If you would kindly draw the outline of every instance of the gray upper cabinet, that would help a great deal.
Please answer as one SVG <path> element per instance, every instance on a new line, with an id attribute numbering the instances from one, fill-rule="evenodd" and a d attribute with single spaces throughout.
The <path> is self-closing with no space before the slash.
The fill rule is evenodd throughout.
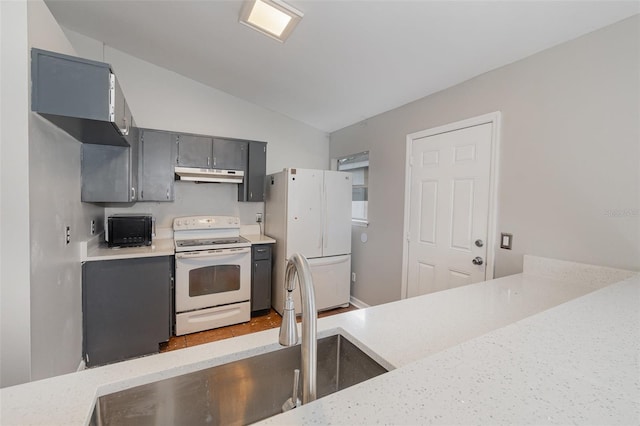
<path id="1" fill-rule="evenodd" d="M 213 155 L 212 144 L 212 138 L 205 136 L 185 134 L 178 134 L 174 136 L 175 138 L 175 143 L 177 150 L 176 165 L 183 167 L 212 168 L 212 159 Z"/>
<path id="2" fill-rule="evenodd" d="M 181 134 L 175 134 L 175 145 L 177 150 L 176 165 L 182 167 L 189 167 L 213 169 L 228 170 L 245 170 L 248 156 L 248 142 L 246 141 L 212 137 L 203 135 Z"/>
<path id="3" fill-rule="evenodd" d="M 238 201 L 259 202 L 264 200 L 266 172 L 266 142 L 250 141 L 248 144 L 248 156 L 244 179 L 243 183 L 238 185 Z"/>
<path id="4" fill-rule="evenodd" d="M 173 201 L 175 197 L 174 194 L 174 175 L 172 162 L 175 157 L 174 149 L 175 145 L 173 133 L 146 129 L 140 129 L 139 149 L 140 153 L 139 182 L 139 201 Z"/>
<path id="5" fill-rule="evenodd" d="M 119 84 L 109 64 L 32 48 L 31 58 L 32 86 L 32 109 L 83 143 L 122 146 L 129 146 L 127 137 L 133 124 L 131 114 Z"/>
<path id="6" fill-rule="evenodd" d="M 138 200 L 138 169 L 139 163 L 138 130 L 133 126 L 127 139 L 130 146 L 119 146 L 88 144 L 83 144 L 81 152 L 81 178 L 82 182 L 81 191 L 81 201 L 86 202 L 133 202 Z"/>
<path id="7" fill-rule="evenodd" d="M 248 142 L 246 141 L 218 138 L 213 138 L 213 164 L 211 168 L 227 170 L 245 170 L 246 168 L 248 155 Z"/>

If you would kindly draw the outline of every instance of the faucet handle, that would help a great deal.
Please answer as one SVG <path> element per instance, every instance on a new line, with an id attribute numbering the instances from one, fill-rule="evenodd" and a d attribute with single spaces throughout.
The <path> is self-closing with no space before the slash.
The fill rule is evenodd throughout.
<path id="1" fill-rule="evenodd" d="M 298 397 L 299 379 L 300 369 L 294 369 L 294 377 L 292 395 L 282 406 L 282 412 L 285 412 L 295 408 L 301 405 L 301 401 Z"/>

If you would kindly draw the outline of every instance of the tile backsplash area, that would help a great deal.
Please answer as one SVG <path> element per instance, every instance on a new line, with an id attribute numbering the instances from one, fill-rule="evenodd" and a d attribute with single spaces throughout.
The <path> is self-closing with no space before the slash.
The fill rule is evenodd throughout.
<path id="1" fill-rule="evenodd" d="M 242 224 L 247 225 L 254 224 L 256 219 L 256 213 L 264 213 L 264 202 L 237 202 L 237 184 L 215 183 L 200 183 L 175 181 L 175 202 L 140 202 L 129 205 L 113 204 L 106 205 L 105 214 L 105 220 L 109 215 L 125 213 L 152 213 L 156 219 L 156 227 L 161 228 L 171 228 L 174 217 L 198 215 L 220 215 L 239 216 Z"/>

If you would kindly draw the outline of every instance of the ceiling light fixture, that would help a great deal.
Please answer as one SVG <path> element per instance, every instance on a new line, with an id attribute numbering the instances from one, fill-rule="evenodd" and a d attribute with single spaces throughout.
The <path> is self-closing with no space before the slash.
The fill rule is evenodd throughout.
<path id="1" fill-rule="evenodd" d="M 284 42 L 304 15 L 298 10 L 280 0 L 249 0 L 245 2 L 240 15 L 240 23 L 248 26 L 264 34 L 281 42 Z"/>

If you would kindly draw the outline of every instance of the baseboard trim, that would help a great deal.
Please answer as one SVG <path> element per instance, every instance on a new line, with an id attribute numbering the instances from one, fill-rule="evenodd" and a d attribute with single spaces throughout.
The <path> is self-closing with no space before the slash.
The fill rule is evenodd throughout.
<path id="1" fill-rule="evenodd" d="M 350 296 L 350 303 L 356 307 L 360 309 L 362 309 L 370 307 L 371 306 L 362 301 L 352 296 Z"/>

